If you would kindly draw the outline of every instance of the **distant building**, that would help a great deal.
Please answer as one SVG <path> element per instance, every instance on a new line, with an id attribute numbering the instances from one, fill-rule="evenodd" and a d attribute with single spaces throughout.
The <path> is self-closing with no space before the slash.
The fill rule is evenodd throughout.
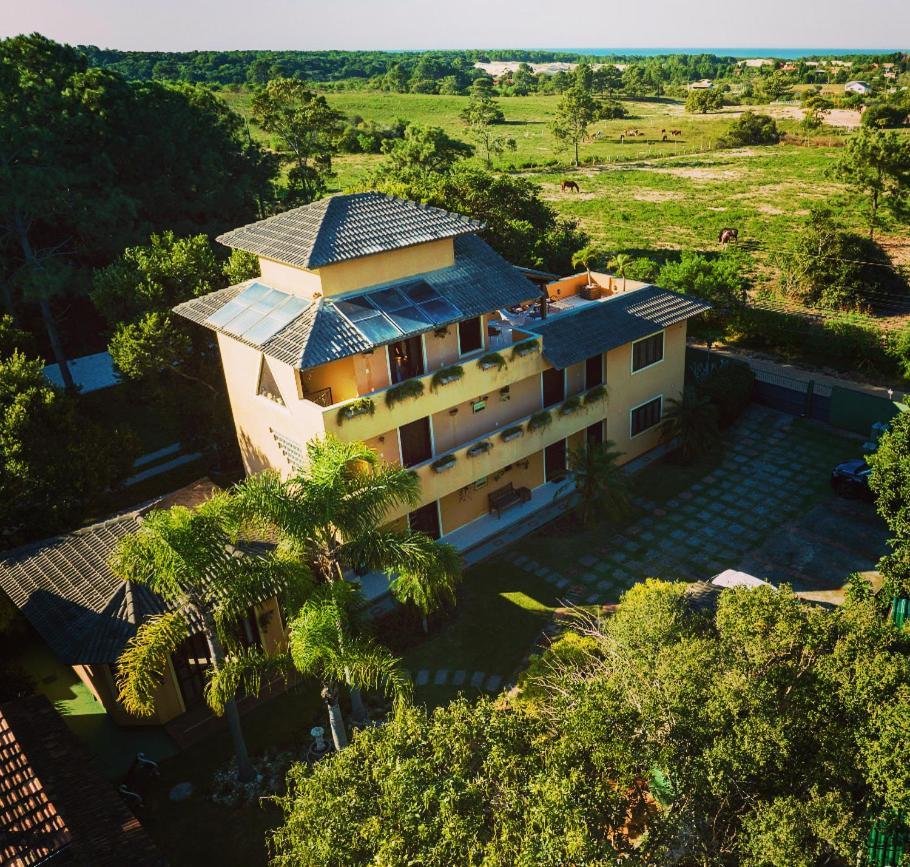
<path id="1" fill-rule="evenodd" d="M 713 82 L 708 79 L 703 79 L 698 81 L 692 82 L 688 85 L 688 90 L 694 90 L 711 89 L 713 86 Z"/>
<path id="2" fill-rule="evenodd" d="M 869 94 L 873 88 L 867 82 L 855 80 L 856 81 L 849 81 L 844 85 L 845 92 L 863 95 Z"/>

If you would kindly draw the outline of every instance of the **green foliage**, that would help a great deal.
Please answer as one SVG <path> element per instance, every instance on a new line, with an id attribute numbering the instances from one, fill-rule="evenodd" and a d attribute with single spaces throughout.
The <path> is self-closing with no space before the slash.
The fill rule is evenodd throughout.
<path id="1" fill-rule="evenodd" d="M 131 471 L 137 449 L 134 437 L 119 429 L 103 429 L 86 419 L 79 410 L 78 399 L 53 386 L 43 374 L 44 360 L 28 357 L 15 348 L 8 356 L 0 352 L 0 528 L 0 547 L 5 547 L 68 529 L 91 508 L 96 507 L 107 490 L 118 485 Z"/>
<path id="2" fill-rule="evenodd" d="M 460 365 L 453 365 L 437 370 L 432 376 L 430 385 L 431 391 L 436 392 L 438 388 L 457 381 L 463 378 L 464 374 L 464 368 Z"/>
<path id="3" fill-rule="evenodd" d="M 432 462 L 431 467 L 433 469 L 437 472 L 448 468 L 454 465 L 456 461 L 456 455 L 450 454 L 442 457 Z"/>
<path id="4" fill-rule="evenodd" d="M 523 428 L 520 426 L 510 426 L 501 431 L 500 438 L 504 441 L 514 438 L 523 433 Z"/>
<path id="5" fill-rule="evenodd" d="M 565 488 L 558 491 L 557 495 L 564 490 L 574 490 L 577 497 L 576 513 L 583 526 L 587 526 L 599 516 L 606 516 L 613 520 L 620 520 L 628 515 L 630 508 L 630 498 L 628 481 L 619 464 L 622 454 L 610 440 L 604 443 L 591 443 L 570 449 L 568 464 L 574 478 Z"/>
<path id="6" fill-rule="evenodd" d="M 498 352 L 490 352 L 481 357 L 476 364 L 482 369 L 489 369 L 494 367 L 499 371 L 507 367 L 508 363 L 502 354 Z"/>
<path id="7" fill-rule="evenodd" d="M 466 453 L 468 457 L 475 457 L 488 452 L 493 448 L 493 443 L 488 440 L 483 440 L 474 444 L 468 448 Z"/>
<path id="8" fill-rule="evenodd" d="M 694 89 L 690 90 L 686 99 L 685 108 L 688 113 L 697 114 L 705 114 L 712 111 L 718 111 L 722 108 L 724 103 L 722 95 L 720 91 L 714 88 L 708 88 L 706 89 Z"/>
<path id="9" fill-rule="evenodd" d="M 731 362 L 716 366 L 696 383 L 695 389 L 698 394 L 710 400 L 717 410 L 717 422 L 723 429 L 733 423 L 750 404 L 755 375 L 747 363 Z"/>
<path id="10" fill-rule="evenodd" d="M 389 388 L 385 396 L 385 402 L 390 408 L 396 404 L 407 399 L 417 398 L 423 395 L 425 389 L 423 381 L 418 379 L 410 379 Z"/>
<path id="11" fill-rule="evenodd" d="M 562 416 L 572 414 L 582 407 L 582 400 L 580 396 L 574 395 L 565 400 L 559 407 L 559 414 Z"/>
<path id="12" fill-rule="evenodd" d="M 608 391 L 606 386 L 602 384 L 595 386 L 586 392 L 583 399 L 586 406 L 591 405 L 597 401 L 606 401 L 608 397 Z"/>
<path id="13" fill-rule="evenodd" d="M 873 241 L 843 229 L 827 207 L 812 209 L 803 231 L 797 234 L 791 249 L 783 256 L 781 284 L 785 292 L 808 305 L 834 309 L 856 310 L 873 306 L 874 301 L 884 296 L 907 293 L 907 284 L 901 275 L 891 269 L 888 258 L 882 249 Z"/>
<path id="14" fill-rule="evenodd" d="M 896 217 L 903 218 L 907 216 L 907 197 L 910 192 L 910 141 L 893 131 L 883 131 L 877 128 L 864 126 L 848 140 L 840 155 L 834 168 L 834 175 L 855 189 L 868 200 L 868 215 L 869 235 L 872 239 L 878 225 L 880 208 L 884 207 Z"/>
<path id="15" fill-rule="evenodd" d="M 599 118 L 599 106 L 589 87 L 578 81 L 574 86 L 565 92 L 556 107 L 555 116 L 550 128 L 559 147 L 574 149 L 574 165 L 579 166 L 579 144 L 587 137 L 590 125 Z"/>
<path id="16" fill-rule="evenodd" d="M 667 399 L 660 431 L 663 443 L 675 443 L 682 461 L 687 463 L 705 455 L 717 448 L 720 443 L 717 408 L 708 396 L 699 393 L 695 388 L 686 387 L 680 397 Z"/>
<path id="17" fill-rule="evenodd" d="M 466 106 L 459 115 L 468 129 L 469 133 L 483 150 L 487 168 L 492 170 L 492 157 L 508 150 L 515 151 L 517 142 L 512 138 L 495 134 L 493 126 L 505 122 L 503 111 L 492 97 L 485 93 L 474 93 Z"/>
<path id="18" fill-rule="evenodd" d="M 261 89 L 253 93 L 252 106 L 254 120 L 265 132 L 272 133 L 277 139 L 282 160 L 289 166 L 287 185 L 288 201 L 294 204 L 306 204 L 320 197 L 326 191 L 326 181 L 332 174 L 332 157 L 337 151 L 343 128 L 343 115 L 331 108 L 325 97 L 310 91 L 303 81 L 280 77 L 271 80 Z"/>
<path id="19" fill-rule="evenodd" d="M 386 158 L 376 169 L 372 177 L 372 184 L 390 194 L 416 200 L 430 201 L 435 204 L 442 198 L 439 186 L 459 161 L 473 154 L 473 147 L 450 137 L 441 128 L 410 124 L 401 139 L 384 142 L 382 148 Z"/>
<path id="20" fill-rule="evenodd" d="M 883 129 L 892 128 L 898 128 L 906 126 L 910 117 L 910 105 L 906 102 L 906 97 L 902 95 L 891 100 L 877 100 L 866 106 L 861 117 L 862 125 Z"/>
<path id="21" fill-rule="evenodd" d="M 887 524 L 896 543 L 901 546 L 910 545 L 910 412 L 901 412 L 891 421 L 890 430 L 880 438 L 878 449 L 866 458 L 871 467 L 870 486 L 876 497 L 877 511 Z"/>
<path id="22" fill-rule="evenodd" d="M 365 397 L 361 397 L 346 404 L 339 409 L 336 418 L 338 424 L 342 425 L 345 421 L 360 415 L 366 414 L 373 415 L 375 412 L 375 404 L 373 400 Z"/>
<path id="23" fill-rule="evenodd" d="M 745 111 L 737 120 L 733 122 L 721 140 L 722 147 L 739 147 L 755 145 L 772 145 L 780 142 L 780 133 L 774 119 L 768 115 Z"/>
<path id="24" fill-rule="evenodd" d="M 228 259 L 224 266 L 223 271 L 229 285 L 234 285 L 260 276 L 260 269 L 258 256 L 239 249 L 232 249 Z"/>
<path id="25" fill-rule="evenodd" d="M 552 422 L 552 414 L 546 409 L 531 416 L 527 424 L 527 428 L 529 432 L 541 430 L 549 426 Z"/>
<path id="26" fill-rule="evenodd" d="M 661 267 L 657 282 L 663 288 L 692 294 L 718 305 L 731 306 L 738 305 L 744 298 L 748 285 L 742 261 L 733 254 L 726 254 L 713 258 L 685 251 L 678 262 L 668 262 Z"/>
<path id="27" fill-rule="evenodd" d="M 513 345 L 511 356 L 513 360 L 540 351 L 540 342 L 538 338 L 530 338 L 519 342 Z"/>

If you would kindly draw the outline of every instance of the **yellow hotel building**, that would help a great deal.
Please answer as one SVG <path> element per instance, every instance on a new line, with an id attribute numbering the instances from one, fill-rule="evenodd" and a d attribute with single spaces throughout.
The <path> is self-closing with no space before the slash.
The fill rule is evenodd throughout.
<path id="1" fill-rule="evenodd" d="M 686 320 L 709 307 L 697 299 L 604 274 L 578 275 L 541 286 L 499 256 L 477 235 L 483 226 L 463 216 L 374 193 L 335 196 L 229 232 L 218 241 L 259 256 L 261 277 L 179 305 L 177 313 L 216 332 L 235 424 L 247 473 L 273 468 L 288 476 L 303 464 L 306 441 L 326 435 L 365 442 L 389 460 L 411 468 L 421 480 L 422 504 L 409 514 L 389 514 L 467 551 L 509 527 L 527 527 L 531 514 L 552 505 L 554 492 L 566 478 L 568 449 L 585 441 L 612 440 L 628 461 L 657 446 L 664 402 L 683 391 Z"/>

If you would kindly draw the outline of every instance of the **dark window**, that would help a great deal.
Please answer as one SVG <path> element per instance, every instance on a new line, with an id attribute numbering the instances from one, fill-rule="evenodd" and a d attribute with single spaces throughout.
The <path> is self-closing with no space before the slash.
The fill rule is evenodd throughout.
<path id="1" fill-rule="evenodd" d="M 244 647 L 251 648 L 261 647 L 261 639 L 256 617 L 255 608 L 251 606 L 248 610 L 246 616 L 238 620 L 229 627 L 228 631 L 232 639 Z"/>
<path id="2" fill-rule="evenodd" d="M 634 436 L 658 424 L 661 417 L 662 401 L 662 397 L 658 397 L 636 408 L 631 411 L 631 435 Z"/>
<path id="3" fill-rule="evenodd" d="M 409 526 L 411 530 L 422 532 L 434 539 L 440 539 L 441 533 L 437 504 L 435 501 L 411 512 L 408 516 Z"/>
<path id="4" fill-rule="evenodd" d="M 463 355 L 482 349 L 483 344 L 482 339 L 481 321 L 480 316 L 476 318 L 464 321 L 459 324 L 459 330 L 460 352 Z"/>
<path id="5" fill-rule="evenodd" d="M 391 379 L 393 384 L 421 375 L 425 372 L 423 361 L 422 345 L 420 336 L 415 336 L 389 345 L 388 350 Z"/>
<path id="6" fill-rule="evenodd" d="M 546 370 L 542 373 L 543 405 L 545 408 L 564 401 L 565 396 L 565 382 L 564 371 L 559 369 L 551 368 Z"/>
<path id="7" fill-rule="evenodd" d="M 186 638 L 172 655 L 174 669 L 186 709 L 203 704 L 206 679 L 206 670 L 211 663 L 208 643 L 202 633 L 198 633 Z"/>
<path id="8" fill-rule="evenodd" d="M 557 480 L 565 476 L 566 472 L 566 444 L 565 440 L 560 440 L 546 447 L 545 452 L 545 472 L 546 482 Z"/>
<path id="9" fill-rule="evenodd" d="M 429 422 L 429 418 L 425 417 L 403 426 L 399 429 L 400 435 L 402 458 L 402 462 L 405 467 L 410 467 L 428 460 L 432 455 L 432 451 Z"/>
<path id="10" fill-rule="evenodd" d="M 259 380 L 257 388 L 257 394 L 267 398 L 283 406 L 285 405 L 272 370 L 267 359 L 263 356 L 261 362 L 261 366 Z"/>
<path id="11" fill-rule="evenodd" d="M 600 354 L 587 358 L 585 364 L 585 388 L 590 389 L 603 383 L 603 356 Z"/>
<path id="12" fill-rule="evenodd" d="M 598 422 L 589 426 L 586 430 L 586 440 L 588 445 L 603 443 L 604 439 L 603 426 L 603 422 Z"/>
<path id="13" fill-rule="evenodd" d="M 656 363 L 663 359 L 663 332 L 633 343 L 633 348 L 632 371 L 634 372 Z"/>

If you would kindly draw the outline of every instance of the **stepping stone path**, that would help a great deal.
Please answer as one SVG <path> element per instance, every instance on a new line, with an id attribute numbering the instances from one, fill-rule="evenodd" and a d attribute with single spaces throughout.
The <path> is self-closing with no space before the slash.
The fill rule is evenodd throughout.
<path id="1" fill-rule="evenodd" d="M 499 674 L 488 674 L 482 671 L 477 671 L 469 674 L 466 670 L 459 670 L 452 672 L 448 669 L 440 669 L 433 671 L 424 669 L 419 671 L 414 679 L 415 686 L 421 687 L 430 685 L 439 686 L 468 687 L 490 693 L 498 692 L 503 685 L 504 677 Z"/>

